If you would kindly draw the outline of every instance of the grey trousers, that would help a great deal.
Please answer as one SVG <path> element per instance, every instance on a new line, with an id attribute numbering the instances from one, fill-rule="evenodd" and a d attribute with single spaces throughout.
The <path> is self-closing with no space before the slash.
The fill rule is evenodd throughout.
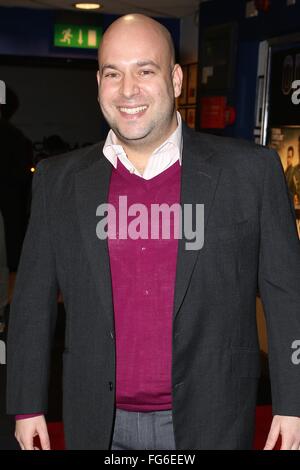
<path id="1" fill-rule="evenodd" d="M 116 414 L 111 450 L 175 450 L 175 444 L 172 417 L 172 410 L 149 412 L 134 412 L 117 409 Z"/>

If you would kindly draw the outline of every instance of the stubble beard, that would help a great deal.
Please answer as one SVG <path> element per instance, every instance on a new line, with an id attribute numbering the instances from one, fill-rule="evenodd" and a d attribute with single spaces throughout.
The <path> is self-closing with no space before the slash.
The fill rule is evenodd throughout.
<path id="1" fill-rule="evenodd" d="M 175 101 L 174 104 L 171 104 L 164 114 L 159 115 L 157 119 L 153 119 L 149 122 L 148 126 L 140 130 L 140 135 L 138 134 L 135 136 L 126 135 L 126 133 L 121 130 L 119 125 L 116 119 L 109 117 L 108 113 L 105 112 L 105 108 L 100 104 L 103 116 L 104 116 L 110 128 L 113 130 L 120 142 L 132 147 L 137 146 L 155 147 L 157 143 L 164 139 L 164 129 L 168 132 L 168 127 L 165 122 L 167 122 L 171 125 L 172 120 L 175 109 Z"/>

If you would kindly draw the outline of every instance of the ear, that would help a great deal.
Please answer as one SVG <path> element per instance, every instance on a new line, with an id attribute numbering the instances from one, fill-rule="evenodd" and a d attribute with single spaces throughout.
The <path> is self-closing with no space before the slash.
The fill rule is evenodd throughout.
<path id="1" fill-rule="evenodd" d="M 100 73 L 98 69 L 97 73 L 96 77 L 97 75 L 97 80 L 98 86 L 99 88 L 100 82 Z"/>
<path id="2" fill-rule="evenodd" d="M 183 73 L 181 68 L 179 64 L 175 64 L 174 69 L 173 67 L 172 77 L 174 93 L 175 98 L 179 97 L 181 93 L 183 77 Z"/>

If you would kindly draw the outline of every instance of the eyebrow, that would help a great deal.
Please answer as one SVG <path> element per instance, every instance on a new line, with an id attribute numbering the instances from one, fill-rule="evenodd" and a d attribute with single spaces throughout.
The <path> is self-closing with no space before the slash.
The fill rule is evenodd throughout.
<path id="1" fill-rule="evenodd" d="M 111 64 L 104 64 L 103 66 L 102 64 L 100 68 L 101 70 L 102 73 L 105 69 L 109 69 L 118 70 L 118 69 L 115 65 Z"/>
<path id="2" fill-rule="evenodd" d="M 159 70 L 161 69 L 160 66 L 153 61 L 151 60 L 146 60 L 142 61 L 137 61 L 136 64 L 137 65 L 141 67 L 150 65 L 158 69 Z M 103 64 L 100 68 L 102 72 L 107 69 L 119 70 L 117 66 L 113 64 Z"/>
<path id="3" fill-rule="evenodd" d="M 160 66 L 158 64 L 151 60 L 147 60 L 143 61 L 138 61 L 137 64 L 139 66 L 146 66 L 151 65 L 160 70 Z"/>

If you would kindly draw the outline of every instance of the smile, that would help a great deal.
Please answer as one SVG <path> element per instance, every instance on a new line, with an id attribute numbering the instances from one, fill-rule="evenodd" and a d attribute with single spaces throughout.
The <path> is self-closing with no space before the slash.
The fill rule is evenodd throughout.
<path id="1" fill-rule="evenodd" d="M 134 108 L 120 107 L 119 110 L 123 113 L 129 114 L 131 115 L 139 113 L 144 111 L 149 107 L 147 106 L 141 106 Z"/>

